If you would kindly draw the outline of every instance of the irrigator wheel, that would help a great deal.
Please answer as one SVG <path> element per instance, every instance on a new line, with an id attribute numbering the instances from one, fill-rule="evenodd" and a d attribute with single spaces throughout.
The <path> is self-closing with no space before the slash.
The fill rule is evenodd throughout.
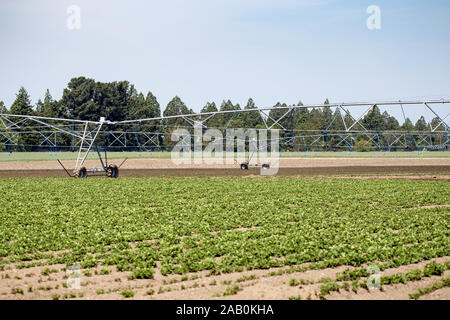
<path id="1" fill-rule="evenodd" d="M 87 176 L 87 169 L 85 167 L 81 167 L 76 173 L 75 176 L 78 178 L 86 178 Z"/>
<path id="2" fill-rule="evenodd" d="M 114 164 L 110 165 L 109 165 L 107 169 L 107 176 L 111 178 L 117 178 L 119 174 L 119 168 Z"/>
<path id="3" fill-rule="evenodd" d="M 248 164 L 246 163 L 241 163 L 240 167 L 241 169 L 242 170 L 248 170 Z"/>

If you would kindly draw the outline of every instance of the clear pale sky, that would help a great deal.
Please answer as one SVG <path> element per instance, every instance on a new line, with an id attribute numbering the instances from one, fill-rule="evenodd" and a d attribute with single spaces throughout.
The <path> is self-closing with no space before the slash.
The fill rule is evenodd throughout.
<path id="1" fill-rule="evenodd" d="M 450 98 L 450 1 L 376 0 L 367 1 L 321 0 L 168 0 L 161 1 L 1 0 L 0 5 L 0 98 L 9 107 L 21 85 L 29 91 L 34 104 L 49 89 L 54 98 L 58 100 L 71 77 L 84 76 L 101 81 L 129 80 L 140 92 L 154 92 L 163 109 L 176 94 L 194 111 L 199 111 L 207 101 L 214 101 L 219 105 L 224 98 L 244 106 L 250 96 L 259 107 L 273 106 L 277 102 L 296 103 L 300 100 L 305 104 L 322 103 L 326 97 L 332 102 L 403 99 Z M 365 11 L 370 4 L 381 8 L 381 30 L 369 30 L 365 24 L 369 15 Z M 66 25 L 69 15 L 66 8 L 76 4 L 81 10 L 81 29 L 71 31 Z M 408 116 L 414 119 L 424 111 L 423 107 L 410 110 Z M 440 107 L 441 113 L 446 116 L 449 107 Z M 399 117 L 399 112 L 387 110 Z"/>

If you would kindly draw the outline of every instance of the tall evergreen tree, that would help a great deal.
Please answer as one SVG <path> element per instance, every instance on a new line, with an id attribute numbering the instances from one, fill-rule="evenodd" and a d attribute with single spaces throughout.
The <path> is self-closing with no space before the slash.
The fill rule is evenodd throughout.
<path id="1" fill-rule="evenodd" d="M 221 120 L 219 116 L 217 115 L 214 116 L 208 120 L 207 120 L 205 124 L 206 124 L 208 128 L 217 128 L 221 126 Z M 201 109 L 200 113 L 204 113 L 217 112 L 218 110 L 216 106 L 215 102 L 207 102 L 205 106 Z M 202 119 L 205 119 L 209 116 L 203 116 Z"/>
<path id="2" fill-rule="evenodd" d="M 64 89 L 61 103 L 64 108 L 64 112 L 71 118 L 86 120 L 98 121 L 100 117 L 105 117 L 111 121 L 120 121 L 125 119 L 127 115 L 128 100 L 130 96 L 130 85 L 128 81 L 123 81 L 107 83 L 97 82 L 93 79 L 82 77 L 70 79 L 68 88 Z"/>
<path id="3" fill-rule="evenodd" d="M 149 111 L 149 118 L 156 118 L 161 117 L 161 111 L 159 102 L 157 100 L 156 96 L 154 96 L 152 92 L 149 91 L 145 99 L 145 105 L 146 107 Z M 163 145 L 163 137 L 162 133 L 163 133 L 162 121 L 160 120 L 153 120 L 148 124 L 150 127 L 150 132 L 155 133 L 153 134 L 158 134 L 158 141 L 159 145 Z"/>
<path id="4" fill-rule="evenodd" d="M 99 104 L 95 100 L 95 96 L 97 88 L 96 85 L 95 80 L 83 77 L 79 77 L 75 78 L 72 78 L 68 84 L 67 88 L 64 89 L 61 101 L 62 104 L 70 118 L 85 120 L 99 121 L 98 120 L 100 116 L 106 116 L 101 113 Z"/>
<path id="5" fill-rule="evenodd" d="M 166 108 L 163 113 L 163 116 L 167 117 L 168 116 L 187 114 L 193 114 L 194 112 L 186 106 L 182 100 L 177 96 L 175 96 L 168 104 Z M 187 125 L 184 119 L 180 118 L 175 118 L 177 119 L 166 119 L 166 123 L 164 123 L 168 126 L 187 126 Z"/>
<path id="6" fill-rule="evenodd" d="M 260 112 L 253 111 L 251 112 L 243 112 L 241 116 L 242 118 L 243 127 L 250 128 L 265 128 L 263 120 L 261 116 Z M 255 109 L 257 108 L 255 103 L 253 99 L 249 98 L 246 105 L 243 109 Z"/>
<path id="7" fill-rule="evenodd" d="M 171 141 L 172 132 L 179 128 L 191 129 L 184 119 L 180 118 L 170 118 L 163 121 L 164 129 L 164 137 L 163 139 L 165 148 L 170 150 L 177 143 Z M 186 106 L 179 96 L 175 96 L 168 104 L 166 108 L 163 113 L 163 116 L 167 117 L 168 116 L 187 114 L 193 114 L 194 112 Z"/>
<path id="8" fill-rule="evenodd" d="M 221 127 L 226 127 L 228 126 L 229 128 L 236 127 L 240 127 L 241 122 L 243 122 L 239 119 L 239 113 L 234 114 L 231 112 L 229 113 L 222 114 L 215 116 L 217 117 Z M 227 101 L 223 100 L 221 105 L 220 107 L 220 111 L 229 111 L 241 109 L 239 105 L 233 105 L 233 104 L 229 98 Z"/>
<path id="9" fill-rule="evenodd" d="M 400 127 L 399 123 L 395 117 L 388 115 L 390 114 L 386 111 L 382 114 L 384 121 L 384 126 L 385 130 L 398 130 Z"/>
<path id="10" fill-rule="evenodd" d="M 28 93 L 24 87 L 21 87 L 16 95 L 16 98 L 12 105 L 10 109 L 11 114 L 24 115 L 32 115 L 33 113 L 33 108 L 31 102 L 30 97 Z"/>
<path id="11" fill-rule="evenodd" d="M 324 107 L 322 110 L 322 122 L 321 129 L 323 130 L 327 129 L 331 122 L 333 118 L 333 112 L 332 112 L 330 107 Z M 328 99 L 326 99 L 323 104 L 325 105 L 329 105 L 330 104 Z"/>
<path id="12" fill-rule="evenodd" d="M 384 125 L 385 123 L 384 118 L 381 113 L 379 107 L 375 105 L 364 117 L 362 122 L 364 126 L 367 130 L 380 131 L 384 130 Z"/>
<path id="13" fill-rule="evenodd" d="M 407 117 L 405 121 L 401 127 L 401 129 L 407 130 L 411 131 L 414 130 L 414 126 L 411 120 Z"/>
<path id="14" fill-rule="evenodd" d="M 42 102 L 39 98 L 39 100 L 37 104 L 36 113 L 39 115 L 46 117 L 62 118 L 66 117 L 58 102 L 54 100 L 48 89 L 47 89 L 44 96 L 44 100 Z"/>
<path id="15" fill-rule="evenodd" d="M 417 121 L 415 125 L 415 129 L 418 131 L 424 131 L 428 129 L 428 126 L 426 121 L 424 117 L 425 116 L 421 116 Z"/>
<path id="16" fill-rule="evenodd" d="M 10 111 L 11 114 L 22 115 L 34 115 L 34 111 L 31 102 L 30 98 L 27 92 L 24 87 L 21 87 L 17 95 L 15 100 L 12 105 Z M 38 134 L 32 133 L 28 133 L 19 135 L 17 143 L 20 145 L 20 149 L 24 151 L 27 150 L 31 150 L 38 142 Z M 25 122 L 24 124 L 21 124 L 21 129 L 24 131 L 32 130 L 30 127 L 29 123 Z"/>
<path id="17" fill-rule="evenodd" d="M 157 100 L 157 99 L 153 94 L 153 93 L 149 91 L 147 94 L 145 102 L 148 107 L 150 111 L 151 118 L 153 118 L 160 117 L 161 115 L 160 105 Z"/>
<path id="18" fill-rule="evenodd" d="M 132 84 L 130 90 L 128 101 L 128 111 L 126 117 L 130 120 L 160 117 L 160 106 L 158 102 L 156 97 L 149 91 L 145 99 L 142 93 L 138 94 L 136 90 Z"/>
<path id="19" fill-rule="evenodd" d="M 431 125 L 434 130 L 443 131 L 445 130 L 444 126 L 438 117 L 434 117 L 431 122 Z"/>
<path id="20" fill-rule="evenodd" d="M 8 111 L 6 107 L 7 106 L 5 106 L 3 101 L 0 101 L 0 113 L 7 113 Z"/>
<path id="21" fill-rule="evenodd" d="M 35 111 L 36 115 L 40 116 L 42 115 L 43 103 L 41 99 L 38 99 L 38 103 L 37 101 Z"/>
<path id="22" fill-rule="evenodd" d="M 138 93 L 134 86 L 132 85 L 131 84 L 129 97 L 128 101 L 128 105 L 126 113 L 126 119 L 129 120 L 144 118 L 146 118 L 145 107 L 144 109 L 145 101 L 144 97 L 142 93 Z"/>

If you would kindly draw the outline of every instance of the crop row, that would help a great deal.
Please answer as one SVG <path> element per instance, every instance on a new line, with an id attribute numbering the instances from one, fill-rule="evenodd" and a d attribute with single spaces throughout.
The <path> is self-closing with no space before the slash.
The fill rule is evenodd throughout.
<path id="1" fill-rule="evenodd" d="M 163 274 L 183 274 L 207 269 L 213 273 L 286 266 L 312 262 L 312 267 L 322 268 L 343 265 L 359 266 L 376 261 L 386 262 L 391 267 L 418 262 L 437 257 L 450 255 L 450 209 L 443 205 L 450 204 L 450 194 L 447 181 L 311 179 L 284 178 L 280 179 L 157 178 L 112 180 L 100 179 L 75 180 L 66 179 L 0 179 L 0 250 L 1 264 L 18 263 L 19 267 L 56 263 L 77 264 L 83 269 L 99 265 L 114 266 L 120 271 L 130 271 L 133 278 L 152 278 L 158 260 Z"/>

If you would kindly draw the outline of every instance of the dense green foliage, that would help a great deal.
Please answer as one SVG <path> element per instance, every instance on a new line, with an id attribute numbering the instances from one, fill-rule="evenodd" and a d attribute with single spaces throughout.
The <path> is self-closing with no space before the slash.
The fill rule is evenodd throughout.
<path id="1" fill-rule="evenodd" d="M 45 93 L 43 101 L 39 99 L 34 108 L 26 89 L 21 87 L 9 111 L 0 101 L 0 112 L 27 115 L 35 115 L 47 117 L 76 119 L 97 121 L 102 116 L 111 121 L 151 118 L 184 114 L 194 114 L 193 108 L 187 107 L 180 97 L 175 96 L 163 111 L 152 91 L 145 94 L 136 90 L 134 86 L 127 81 L 101 82 L 85 77 L 71 78 L 59 101 L 54 100 L 48 89 Z M 265 121 L 258 112 L 231 113 L 216 115 L 204 123 L 210 128 L 265 128 L 264 121 L 271 127 L 282 130 L 280 136 L 287 141 L 281 144 L 281 150 L 300 151 L 305 141 L 298 133 L 294 139 L 294 131 L 312 130 L 317 134 L 324 134 L 323 145 L 320 149 L 330 150 L 342 141 L 341 137 L 328 133 L 332 131 L 343 131 L 355 121 L 347 111 L 343 115 L 338 108 L 334 111 L 330 107 L 307 109 L 297 109 L 281 119 L 278 126 L 273 120 L 282 117 L 288 109 L 272 109 Z M 396 118 L 374 106 L 363 118 L 360 124 L 353 126 L 353 130 L 368 130 L 377 132 L 397 130 L 410 131 L 425 131 L 431 128 L 441 131 L 445 129 L 436 116 L 429 124 L 422 116 L 414 125 L 408 117 L 401 126 Z M 128 127 L 126 131 L 141 131 L 158 133 L 160 150 L 169 149 L 173 146 L 170 135 L 177 127 L 190 127 L 182 117 L 177 119 L 156 120 Z M 223 100 L 218 108 L 214 102 L 207 102 L 200 112 L 210 112 L 242 109 L 239 104 L 233 104 L 231 100 Z M 41 143 L 41 136 L 37 134 L 23 139 L 17 144 L 24 146 L 24 150 L 35 151 L 31 149 Z M 365 134 L 356 138 L 360 145 L 355 145 L 355 151 L 366 151 L 375 146 Z M 379 138 L 383 145 L 390 145 L 396 138 L 392 136 Z M 409 149 L 417 148 L 417 141 L 411 138 L 404 145 Z M 259 107 L 250 97 L 244 109 L 253 109 Z M 135 136 L 128 134 L 129 146 L 139 148 L 139 141 L 134 145 Z M 71 137 L 58 143 L 62 145 L 71 145 Z M 277 102 L 274 107 L 287 107 L 286 103 Z M 328 98 L 323 104 L 329 104 Z M 296 105 L 302 105 L 301 101 Z"/>
<path id="2" fill-rule="evenodd" d="M 133 271 L 130 278 L 151 278 L 157 261 L 161 262 L 163 274 L 192 272 L 206 269 L 214 273 L 235 271 L 244 269 L 265 268 L 313 262 L 312 268 L 320 268 L 341 265 L 361 266 L 363 263 L 389 261 L 389 267 L 417 262 L 435 257 L 450 255 L 450 209 L 444 206 L 420 208 L 420 206 L 450 204 L 450 194 L 447 181 L 308 179 L 285 178 L 281 179 L 162 178 L 158 179 L 83 180 L 59 179 L 0 179 L 0 256 L 3 262 L 20 262 L 19 268 L 36 264 L 27 261 L 38 259 L 44 264 L 63 263 L 70 265 L 77 263 L 83 268 L 105 265 L 115 266 L 120 271 Z"/>

